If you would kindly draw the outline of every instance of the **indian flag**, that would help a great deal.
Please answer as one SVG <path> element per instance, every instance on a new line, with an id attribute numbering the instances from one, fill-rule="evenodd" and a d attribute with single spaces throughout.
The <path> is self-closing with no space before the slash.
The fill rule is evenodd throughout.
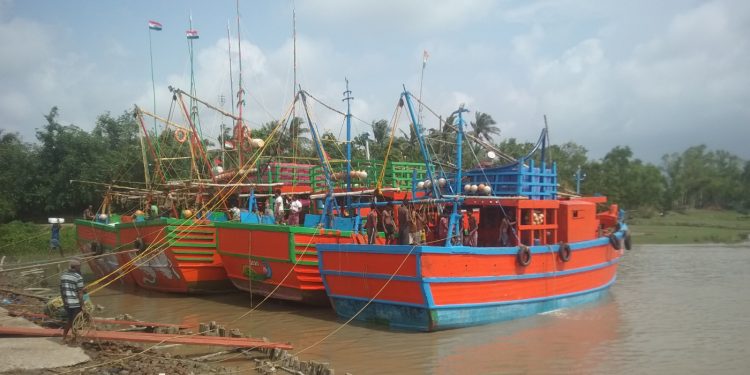
<path id="1" fill-rule="evenodd" d="M 149 29 L 154 30 L 161 31 L 162 29 L 162 24 L 158 22 L 150 20 L 148 22 Z"/>
<path id="2" fill-rule="evenodd" d="M 199 38 L 198 31 L 193 29 L 186 31 L 186 35 L 187 39 L 197 39 Z"/>

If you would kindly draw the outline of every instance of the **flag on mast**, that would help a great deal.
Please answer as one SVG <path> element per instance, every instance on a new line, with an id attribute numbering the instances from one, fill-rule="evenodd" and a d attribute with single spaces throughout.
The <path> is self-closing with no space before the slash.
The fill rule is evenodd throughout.
<path id="1" fill-rule="evenodd" d="M 423 50 L 423 64 L 426 64 L 428 60 L 429 56 L 429 54 L 427 50 Z"/>
<path id="2" fill-rule="evenodd" d="M 186 31 L 186 35 L 187 39 L 197 39 L 199 38 L 198 31 L 194 29 L 191 29 Z"/>
<path id="3" fill-rule="evenodd" d="M 149 29 L 159 31 L 163 30 L 162 29 L 162 24 L 156 21 L 149 20 L 148 23 Z"/>

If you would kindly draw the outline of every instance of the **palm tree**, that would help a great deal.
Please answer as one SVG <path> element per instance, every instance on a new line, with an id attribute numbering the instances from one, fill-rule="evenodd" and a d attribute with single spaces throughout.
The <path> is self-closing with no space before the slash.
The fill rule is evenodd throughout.
<path id="1" fill-rule="evenodd" d="M 496 122 L 489 114 L 480 112 L 475 112 L 475 121 L 472 121 L 470 124 L 473 130 L 472 132 L 475 137 L 482 139 L 483 137 L 486 141 L 491 142 L 491 137 L 493 133 L 499 135 L 500 131 L 499 127 L 495 126 Z"/>

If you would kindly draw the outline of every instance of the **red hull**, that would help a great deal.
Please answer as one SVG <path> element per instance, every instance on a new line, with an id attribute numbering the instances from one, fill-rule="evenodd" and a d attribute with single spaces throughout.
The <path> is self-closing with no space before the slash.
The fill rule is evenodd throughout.
<path id="1" fill-rule="evenodd" d="M 289 300 L 314 305 L 328 305 L 328 298 L 318 268 L 318 254 L 316 248 L 317 244 L 325 243 L 342 244 L 355 242 L 351 233 L 333 230 L 324 230 L 302 227 L 255 224 L 225 223 L 216 223 L 217 231 L 217 247 L 228 276 L 236 287 L 245 291 L 277 299 Z"/>

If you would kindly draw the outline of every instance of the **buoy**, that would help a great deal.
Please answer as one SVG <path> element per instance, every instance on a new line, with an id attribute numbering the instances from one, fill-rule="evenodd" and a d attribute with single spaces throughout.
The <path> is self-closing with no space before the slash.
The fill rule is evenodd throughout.
<path id="1" fill-rule="evenodd" d="M 488 185 L 487 184 L 484 188 L 484 194 L 486 195 L 490 195 L 492 190 L 492 188 Z"/>
<path id="2" fill-rule="evenodd" d="M 477 188 L 477 192 L 481 194 L 484 192 L 485 184 L 481 183 L 482 184 L 479 184 Z"/>
<path id="3" fill-rule="evenodd" d="M 464 187 L 464 191 L 468 193 L 468 191 L 469 193 L 471 189 L 471 185 L 470 184 L 466 184 Z"/>
<path id="4" fill-rule="evenodd" d="M 438 183 L 440 187 L 444 187 L 446 185 L 447 181 L 446 179 L 441 177 L 441 178 L 438 179 Z"/>
<path id="5" fill-rule="evenodd" d="M 192 217 L 193 213 L 191 210 L 187 209 L 186 209 L 182 211 L 183 218 L 187 218 L 185 219 Z"/>
<path id="6" fill-rule="evenodd" d="M 425 182 L 421 181 L 417 183 L 417 188 L 421 190 L 422 189 L 424 189 L 424 183 Z"/>
<path id="7" fill-rule="evenodd" d="M 473 185 L 472 183 L 471 188 L 471 193 L 476 193 L 478 188 L 478 186 L 477 185 Z"/>
<path id="8" fill-rule="evenodd" d="M 141 216 L 145 214 L 144 213 L 143 211 L 139 209 L 140 210 L 136 210 L 134 214 L 137 216 Z"/>
<path id="9" fill-rule="evenodd" d="M 265 144 L 264 140 L 257 138 L 251 140 L 251 145 L 256 148 L 262 148 Z"/>
<path id="10" fill-rule="evenodd" d="M 361 178 L 363 179 L 367 179 L 368 175 L 368 173 L 367 172 L 363 170 L 362 172 L 361 170 Z"/>
<path id="11" fill-rule="evenodd" d="M 426 189 L 430 189 L 432 186 L 432 181 L 430 180 L 425 180 L 424 183 L 424 188 Z"/>

